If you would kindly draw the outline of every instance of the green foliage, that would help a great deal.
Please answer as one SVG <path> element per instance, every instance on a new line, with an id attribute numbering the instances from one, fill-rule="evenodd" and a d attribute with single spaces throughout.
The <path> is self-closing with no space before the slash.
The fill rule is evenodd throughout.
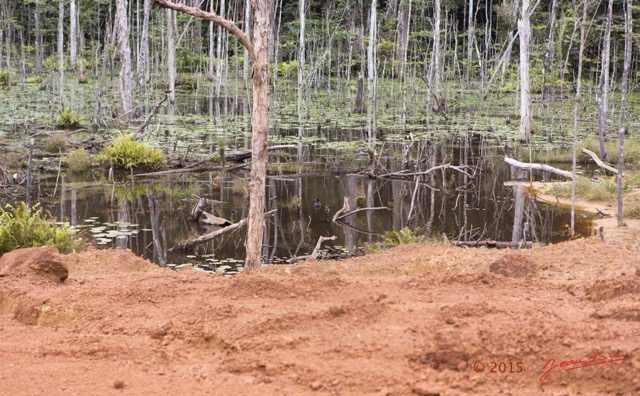
<path id="1" fill-rule="evenodd" d="M 23 201 L 14 206 L 8 205 L 4 208 L 0 208 L 0 255 L 13 250 L 20 248 L 44 246 L 44 245 L 57 247 L 61 253 L 68 253 L 74 250 L 80 249 L 82 245 L 74 239 L 75 229 L 68 225 L 57 226 L 54 218 L 37 204 L 29 209 Z"/>
<path id="2" fill-rule="evenodd" d="M 55 125 L 59 128 L 64 129 L 70 129 L 77 128 L 81 126 L 79 116 L 69 108 L 67 109 L 59 113 L 59 114 L 55 121 Z"/>
<path id="3" fill-rule="evenodd" d="M 27 77 L 26 82 L 26 83 L 33 84 L 40 84 L 44 81 L 44 77 L 40 75 L 35 75 Z"/>
<path id="4" fill-rule="evenodd" d="M 92 164 L 92 160 L 88 152 L 84 148 L 80 148 L 72 151 L 63 157 L 62 161 L 66 164 L 68 168 L 71 173 L 81 173 L 86 171 L 90 168 Z"/>
<path id="5" fill-rule="evenodd" d="M 285 78 L 293 79 L 297 76 L 299 67 L 299 63 L 297 60 L 293 60 L 289 62 L 282 62 L 278 64 L 278 75 Z"/>
<path id="6" fill-rule="evenodd" d="M 57 153 L 66 151 L 67 145 L 67 140 L 64 134 L 59 133 L 46 137 L 44 141 L 44 151 L 51 153 Z"/>
<path id="7" fill-rule="evenodd" d="M 150 145 L 136 141 L 131 135 L 121 135 L 114 140 L 112 144 L 104 148 L 103 152 L 99 154 L 97 158 L 98 162 L 112 165 L 116 169 L 129 169 L 133 168 L 150 169 L 156 169 L 160 168 L 166 164 L 166 158 L 159 149 L 153 149 Z"/>

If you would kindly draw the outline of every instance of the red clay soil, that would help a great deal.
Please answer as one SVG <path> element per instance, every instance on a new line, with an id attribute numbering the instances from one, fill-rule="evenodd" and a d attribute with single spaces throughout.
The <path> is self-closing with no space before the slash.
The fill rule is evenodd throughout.
<path id="1" fill-rule="evenodd" d="M 62 257 L 70 273 L 64 283 L 19 267 L 0 277 L 0 395 L 302 395 L 306 394 L 373 395 L 640 395 L 640 258 L 635 240 L 620 245 L 594 238 L 516 252 L 458 248 L 440 244 L 402 246 L 382 253 L 339 262 L 312 262 L 291 266 L 273 266 L 227 278 L 194 271 L 162 269 L 127 252 L 96 250 Z"/>

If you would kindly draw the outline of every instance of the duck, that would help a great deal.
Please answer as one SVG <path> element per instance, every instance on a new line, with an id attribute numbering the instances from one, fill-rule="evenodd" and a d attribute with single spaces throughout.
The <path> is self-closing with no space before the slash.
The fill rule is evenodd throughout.
<path id="1" fill-rule="evenodd" d="M 216 216 L 203 210 L 200 218 L 199 221 L 204 224 L 209 225 L 215 225 L 220 227 L 224 227 L 228 226 L 232 224 L 229 220 L 219 217 Z"/>
<path id="2" fill-rule="evenodd" d="M 316 198 L 313 204 L 313 208 L 316 210 L 319 210 L 323 208 L 323 206 L 322 204 L 318 198 Z"/>

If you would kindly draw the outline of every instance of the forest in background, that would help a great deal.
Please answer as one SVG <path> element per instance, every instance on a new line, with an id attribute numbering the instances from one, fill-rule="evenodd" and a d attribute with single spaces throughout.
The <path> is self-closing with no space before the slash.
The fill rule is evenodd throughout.
<path id="1" fill-rule="evenodd" d="M 280 78 L 299 78 L 300 85 L 329 84 L 329 76 L 343 79 L 350 85 L 363 75 L 365 79 L 406 78 L 427 81 L 435 99 L 443 100 L 442 86 L 451 83 L 484 89 L 495 83 L 506 91 L 519 89 L 519 24 L 524 6 L 529 10 L 531 30 L 529 57 L 532 93 L 540 93 L 545 97 L 574 92 L 578 65 L 582 2 L 550 0 L 534 2 L 522 1 L 432 0 L 391 0 L 384 2 L 342 1 L 316 2 L 279 0 L 273 8 L 269 46 L 269 62 L 273 84 Z M 225 30 L 207 21 L 159 8 L 150 0 L 48 1 L 31 0 L 19 2 L 2 0 L 0 26 L 0 65 L 3 80 L 23 80 L 33 75 L 48 75 L 59 71 L 60 67 L 73 72 L 81 79 L 100 77 L 102 64 L 117 72 L 126 63 L 123 39 L 127 41 L 131 62 L 132 100 L 137 102 L 140 93 L 154 79 L 166 80 L 176 75 L 199 73 L 216 82 L 215 95 L 219 95 L 229 75 L 242 75 L 246 81 L 251 74 L 246 53 L 236 38 Z M 624 60 L 624 3 L 612 0 L 612 13 L 609 19 L 607 1 L 587 1 L 587 13 L 583 76 L 586 83 L 596 84 L 602 72 L 603 44 L 610 19 L 610 91 L 619 88 Z M 243 30 L 250 32 L 250 1 L 214 1 L 192 0 L 188 5 L 212 11 L 236 23 Z M 633 56 L 630 87 L 637 84 L 637 57 Z M 119 21 L 119 9 L 123 9 L 125 21 Z M 131 111 L 130 104 L 125 102 L 124 111 Z"/>

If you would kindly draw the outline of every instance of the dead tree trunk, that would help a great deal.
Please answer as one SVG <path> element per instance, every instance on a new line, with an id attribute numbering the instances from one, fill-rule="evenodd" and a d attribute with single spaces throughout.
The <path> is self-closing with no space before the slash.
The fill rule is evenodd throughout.
<path id="1" fill-rule="evenodd" d="M 522 0 L 522 8 L 520 14 L 520 18 L 518 21 L 518 28 L 520 40 L 520 99 L 521 101 L 520 106 L 521 110 L 520 119 L 520 133 L 519 137 L 520 141 L 528 141 L 531 133 L 531 121 L 532 117 L 531 110 L 530 85 L 529 60 L 529 48 L 531 36 L 530 15 L 530 0 Z"/>
<path id="2" fill-rule="evenodd" d="M 260 266 L 264 224 L 265 194 L 267 155 L 268 117 L 267 78 L 267 68 L 268 38 L 271 20 L 270 16 L 273 6 L 273 0 L 252 0 L 252 6 L 254 14 L 253 44 L 246 34 L 231 21 L 223 18 L 214 13 L 164 0 L 154 0 L 158 5 L 211 21 L 222 27 L 235 35 L 246 48 L 253 63 L 252 147 L 252 166 L 249 186 L 250 202 L 247 237 L 245 243 L 246 251 L 245 268 L 249 270 L 254 269 Z"/>
<path id="3" fill-rule="evenodd" d="M 632 25 L 632 10 L 633 0 L 626 0 L 625 21 L 625 43 L 624 62 L 621 86 L 621 93 L 620 116 L 618 134 L 618 161 L 617 190 L 617 224 L 619 227 L 624 225 L 623 208 L 623 161 L 626 115 L 626 108 L 627 96 L 629 88 L 629 76 L 631 67 L 632 45 L 633 36 Z"/>
<path id="4" fill-rule="evenodd" d="M 117 0 L 116 7 L 116 23 L 118 34 L 118 44 L 121 64 L 121 68 L 119 78 L 119 83 L 121 94 L 123 110 L 123 117 L 125 121 L 131 118 L 133 110 L 132 76 L 131 61 L 131 53 L 129 43 L 129 31 L 127 13 L 128 0 Z"/>

